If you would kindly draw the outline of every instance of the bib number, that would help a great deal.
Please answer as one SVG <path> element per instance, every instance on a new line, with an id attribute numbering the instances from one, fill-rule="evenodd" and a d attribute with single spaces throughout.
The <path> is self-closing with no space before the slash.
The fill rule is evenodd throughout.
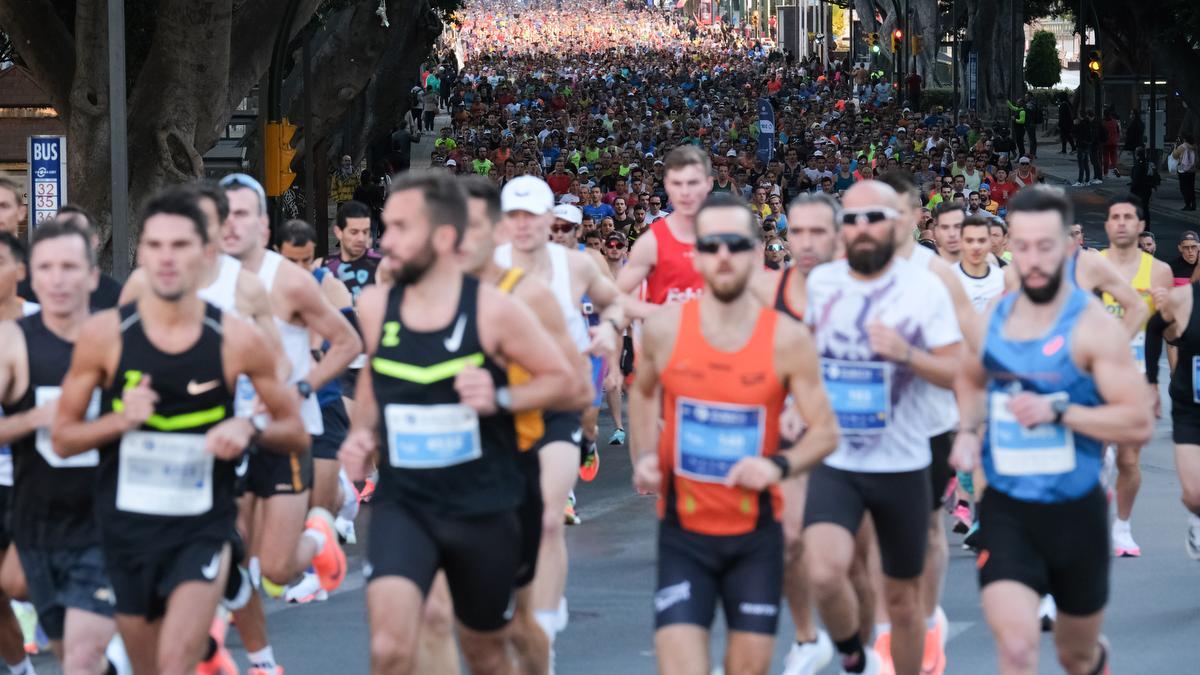
<path id="1" fill-rule="evenodd" d="M 846 361 L 831 359 L 822 359 L 822 377 L 833 409 L 838 419 L 839 426 L 844 432 L 860 435 L 878 435 L 886 431 L 891 416 L 891 384 L 893 371 L 890 363 Z"/>
<path id="2" fill-rule="evenodd" d="M 180 517 L 200 515 L 212 510 L 213 498 L 212 472 L 215 458 L 204 451 L 204 435 L 149 432 L 132 432 L 124 434 L 120 445 L 116 506 L 121 511 L 158 516 Z"/>
<path id="3" fill-rule="evenodd" d="M 47 464 L 53 468 L 89 468 L 98 466 L 100 457 L 98 450 L 92 449 L 80 454 L 67 458 L 61 457 L 55 453 L 52 446 L 50 430 L 46 428 L 40 428 L 36 431 L 35 442 L 35 448 Z M 58 400 L 61 395 L 61 387 L 47 386 L 37 386 L 35 390 L 35 406 L 39 407 Z M 99 416 L 101 401 L 100 392 L 97 388 L 93 393 L 86 412 L 86 420 L 95 420 Z"/>
<path id="4" fill-rule="evenodd" d="M 478 415 L 472 408 L 459 404 L 419 405 L 401 404 L 388 404 L 384 411 L 390 466 L 402 469 L 432 469 L 448 467 L 479 459 L 482 455 Z"/>
<path id="5" fill-rule="evenodd" d="M 761 406 L 747 406 L 690 399 L 679 397 L 676 402 L 676 470 L 679 475 L 697 481 L 715 483 L 723 482 L 732 466 L 743 458 L 760 455 L 764 433 L 765 409 Z"/>
<path id="6" fill-rule="evenodd" d="M 1018 422 L 1007 407 L 1012 395 L 1001 392 L 992 392 L 990 396 L 989 437 L 994 466 L 998 474 L 1008 476 L 1048 475 L 1065 473 L 1075 470 L 1076 458 L 1073 433 L 1061 424 L 1044 424 L 1031 428 L 1026 428 Z M 1047 395 L 1050 400 L 1068 400 L 1068 394 L 1063 392 Z"/>
<path id="7" fill-rule="evenodd" d="M 1132 353 L 1136 366 L 1141 374 L 1145 374 L 1146 370 L 1145 357 L 1146 335 L 1144 331 L 1141 331 L 1133 338 L 1130 344 Z"/>
<path id="8" fill-rule="evenodd" d="M 1193 402 L 1200 405 L 1200 376 L 1200 356 L 1194 356 L 1192 359 L 1193 396 Z"/>

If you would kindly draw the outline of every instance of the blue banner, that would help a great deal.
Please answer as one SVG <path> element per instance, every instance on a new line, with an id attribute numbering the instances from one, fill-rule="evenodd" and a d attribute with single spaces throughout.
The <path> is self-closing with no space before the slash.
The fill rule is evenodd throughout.
<path id="1" fill-rule="evenodd" d="M 759 98 L 758 105 L 759 127 L 757 158 L 764 163 L 772 160 L 775 147 L 776 134 L 774 109 L 767 97 Z"/>

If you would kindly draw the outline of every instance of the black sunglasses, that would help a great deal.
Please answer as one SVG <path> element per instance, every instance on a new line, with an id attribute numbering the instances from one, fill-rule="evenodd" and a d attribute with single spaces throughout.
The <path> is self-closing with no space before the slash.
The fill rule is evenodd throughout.
<path id="1" fill-rule="evenodd" d="M 754 241 L 745 235 L 733 233 L 724 233 L 703 236 L 697 239 L 695 248 L 697 252 L 705 254 L 714 254 L 718 252 L 723 244 L 732 254 L 750 251 L 754 248 Z"/>
<path id="2" fill-rule="evenodd" d="M 570 232 L 575 229 L 575 225 L 571 223 L 566 223 L 561 225 L 557 224 L 552 224 L 550 228 L 552 232 L 561 233 L 566 233 Z"/>
<path id="3" fill-rule="evenodd" d="M 865 210 L 847 210 L 842 213 L 842 221 L 843 225 L 853 225 L 857 223 L 860 218 L 866 219 L 868 223 L 875 224 L 880 222 L 898 216 L 897 212 L 891 209 L 867 209 Z"/>

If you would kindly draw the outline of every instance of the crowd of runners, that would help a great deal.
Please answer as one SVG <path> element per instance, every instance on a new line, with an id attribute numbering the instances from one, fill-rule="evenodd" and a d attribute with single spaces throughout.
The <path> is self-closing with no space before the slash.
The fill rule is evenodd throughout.
<path id="1" fill-rule="evenodd" d="M 97 270 L 97 227 L 85 209 L 67 207 L 24 241 L 0 231 L 0 441 L 12 447 L 0 468 L 8 554 L 0 571 L 3 593 L 33 604 L 39 630 L 68 673 L 238 673 L 223 641 L 232 620 L 256 675 L 282 673 L 269 639 L 264 602 L 320 602 L 344 582 L 357 522 L 369 529 L 363 565 L 372 673 L 555 673 L 555 639 L 567 626 L 568 525 L 580 523 L 572 489 L 600 471 L 599 445 L 628 447 L 635 490 L 657 495 L 656 590 L 647 601 L 660 673 L 710 674 L 709 635 L 719 604 L 728 629 L 720 667 L 727 673 L 768 673 L 784 602 L 795 627 L 783 673 L 945 673 L 948 619 L 939 602 L 952 527 L 976 553 L 982 604 L 1003 673 L 1036 673 L 1040 630 L 1054 630 L 1058 661 L 1069 674 L 1108 673 L 1109 648 L 1102 631 L 1112 556 L 1140 556 L 1131 522 L 1140 481 L 1139 454 L 1162 410 L 1157 384 L 1164 341 L 1188 555 L 1200 561 L 1200 305 L 1190 273 L 1154 259 L 1139 198 L 1119 195 L 1107 207 L 1105 252 L 1083 247 L 1071 201 L 1000 133 L 934 110 L 909 110 L 864 69 L 781 55 L 673 14 L 576 0 L 555 7 L 476 2 L 462 9 L 459 54 L 428 70 L 425 91 L 449 117 L 425 167 L 392 175 L 380 215 L 352 199 L 338 207 L 335 253 L 320 261 L 314 227 L 298 219 L 269 227 L 265 191 L 247 174 L 164 189 L 141 210 L 136 271 L 122 286 Z M 20 623 L 0 602 L 0 656 L 14 674 L 33 673 Z M 598 418 L 606 407 L 616 431 L 600 440 Z M 1 208 L 19 189 L 0 178 Z M 759 121 L 764 100 L 774 114 L 773 129 Z"/>

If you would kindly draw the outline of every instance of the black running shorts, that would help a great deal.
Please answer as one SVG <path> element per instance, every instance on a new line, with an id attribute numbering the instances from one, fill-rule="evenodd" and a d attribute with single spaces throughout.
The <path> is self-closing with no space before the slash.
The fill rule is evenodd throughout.
<path id="1" fill-rule="evenodd" d="M 713 622 L 717 603 L 719 598 L 729 629 L 773 636 L 776 632 L 783 584 L 783 532 L 779 523 L 772 523 L 743 535 L 717 536 L 694 533 L 666 523 L 659 523 L 657 582 L 654 600 L 656 629 L 675 624 L 690 624 L 709 629 Z"/>
<path id="2" fill-rule="evenodd" d="M 515 583 L 516 588 L 523 588 L 533 581 L 536 571 L 536 566 L 543 526 L 544 503 L 540 489 L 540 466 L 536 452 L 531 450 L 522 454 L 518 459 L 518 464 L 524 478 L 525 486 L 525 493 L 523 501 L 518 507 L 517 514 L 521 532 L 520 560 Z"/>
<path id="3" fill-rule="evenodd" d="M 0 485 L 0 551 L 7 550 L 12 540 L 11 520 L 10 511 L 12 495 L 12 486 Z"/>
<path id="4" fill-rule="evenodd" d="M 222 552 L 229 543 L 226 539 L 198 538 L 173 548 L 139 552 L 119 551 L 104 547 L 105 563 L 116 599 L 115 613 L 140 617 L 153 622 L 165 614 L 168 599 L 175 588 L 184 583 L 195 581 L 211 583 L 218 579 Z"/>
<path id="5" fill-rule="evenodd" d="M 949 459 L 955 439 L 955 434 L 952 430 L 929 438 L 931 453 L 930 477 L 932 496 L 932 510 L 937 511 L 944 505 L 945 493 L 951 479 L 955 474 L 949 464 Z"/>
<path id="6" fill-rule="evenodd" d="M 321 409 L 324 431 L 321 435 L 312 437 L 312 455 L 314 459 L 337 460 L 337 454 L 348 432 L 349 424 L 348 415 L 343 402 L 340 397 Z"/>
<path id="7" fill-rule="evenodd" d="M 1039 594 L 1052 594 L 1060 612 L 1074 616 L 1088 616 L 1104 608 L 1108 597 L 1110 558 L 1107 505 L 1104 489 L 1098 487 L 1078 500 L 1058 503 L 1036 503 L 1014 499 L 993 488 L 986 490 L 979 509 L 981 530 L 985 535 L 984 549 L 980 552 L 978 577 L 981 588 L 1000 580 L 1017 581 Z"/>
<path id="8" fill-rule="evenodd" d="M 816 523 L 833 523 L 856 535 L 866 511 L 870 513 L 874 522 L 884 574 L 893 579 L 911 579 L 920 575 L 923 569 L 928 536 L 930 493 L 930 481 L 927 468 L 914 471 L 891 473 L 850 472 L 834 468 L 822 463 L 812 470 L 808 483 L 804 520 L 805 529 Z"/>
<path id="9" fill-rule="evenodd" d="M 426 597 L 437 570 L 442 569 L 446 575 L 457 619 L 469 629 L 483 633 L 502 629 L 509 621 L 521 551 L 521 530 L 515 510 L 473 517 L 443 517 L 418 510 L 394 501 L 377 499 L 372 502 L 367 555 L 364 573 L 369 583 L 384 577 L 397 576 L 412 580 Z"/>
<path id="10" fill-rule="evenodd" d="M 547 445 L 557 442 L 564 442 L 578 447 L 582 440 L 581 416 L 579 412 L 547 411 L 543 413 L 544 425 L 544 435 L 534 444 L 534 449 L 539 451 Z"/>
<path id="11" fill-rule="evenodd" d="M 17 550 L 28 586 L 29 598 L 37 611 L 38 622 L 50 640 L 63 640 L 66 609 L 71 608 L 110 618 L 114 612 L 116 599 L 105 568 L 104 554 L 98 543 L 93 545 L 75 548 L 62 547 L 56 548 L 22 547 Z"/>
<path id="12" fill-rule="evenodd" d="M 1183 444 L 1200 445 L 1200 412 L 1195 404 L 1183 403 L 1176 403 L 1172 400 L 1171 413 L 1173 432 L 1173 442 L 1177 444 Z"/>
<path id="13" fill-rule="evenodd" d="M 309 448 L 298 454 L 284 454 L 262 449 L 250 453 L 246 477 L 246 492 L 261 498 L 267 498 L 280 494 L 301 494 L 310 489 L 312 485 L 312 470 L 313 455 Z"/>

